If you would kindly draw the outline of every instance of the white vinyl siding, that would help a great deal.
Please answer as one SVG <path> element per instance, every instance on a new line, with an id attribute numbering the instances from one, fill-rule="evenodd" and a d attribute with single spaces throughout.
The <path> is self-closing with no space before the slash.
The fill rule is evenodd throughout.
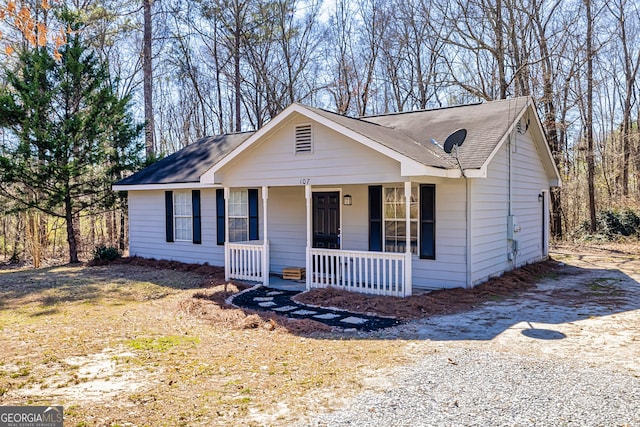
<path id="1" fill-rule="evenodd" d="M 271 187 L 303 185 L 307 183 L 313 186 L 341 187 L 345 184 L 398 183 L 405 180 L 400 173 L 400 163 L 383 155 L 324 126 L 314 123 L 313 128 L 313 155 L 296 155 L 293 148 L 295 132 L 291 128 L 302 123 L 293 122 L 290 126 L 285 126 L 268 136 L 216 173 L 216 182 L 223 182 L 232 187 L 260 187 L 267 184 Z"/>
<path id="2" fill-rule="evenodd" d="M 413 288 L 418 289 L 436 289 L 464 287 L 466 283 L 466 215 L 465 211 L 466 183 L 464 179 L 436 179 L 424 183 L 435 184 L 436 218 L 435 230 L 436 240 L 435 244 L 436 252 L 436 259 L 420 259 L 418 255 L 413 255 Z"/>
<path id="3" fill-rule="evenodd" d="M 476 285 L 513 268 L 537 261 L 543 258 L 542 228 L 543 224 L 542 202 L 537 199 L 542 190 L 548 189 L 548 182 L 538 153 L 533 142 L 530 131 L 523 135 L 515 132 L 516 139 L 511 149 L 511 206 L 512 212 L 521 231 L 514 234 L 514 239 L 518 241 L 519 250 L 509 258 L 512 247 L 511 241 L 507 239 L 507 220 L 509 213 L 509 145 L 505 143 L 490 163 L 487 179 L 474 179 L 472 189 L 472 283 Z"/>
<path id="4" fill-rule="evenodd" d="M 193 233 L 192 200 L 190 191 L 173 191 L 174 237 L 175 241 L 192 241 L 193 237 Z"/>
<path id="5" fill-rule="evenodd" d="M 273 187 L 269 189 L 268 210 L 268 235 L 270 251 L 270 272 L 281 274 L 284 267 L 304 267 L 306 252 L 306 203 L 304 186 L 295 187 Z"/>
<path id="6" fill-rule="evenodd" d="M 542 190 L 548 190 L 548 183 L 540 157 L 531 139 L 531 135 L 528 131 L 525 135 L 518 134 L 518 144 L 514 156 L 517 166 L 513 170 L 513 211 L 521 231 L 515 234 L 519 244 L 519 250 L 516 256 L 517 267 L 523 265 L 540 260 L 545 256 L 542 238 L 543 223 L 542 200 L 537 199 Z"/>
<path id="7" fill-rule="evenodd" d="M 165 191 L 159 190 L 129 191 L 128 197 L 129 215 L 129 256 L 138 256 L 148 258 L 172 260 L 188 263 L 208 263 L 209 265 L 224 266 L 224 247 L 216 244 L 215 209 L 215 189 L 202 189 L 201 197 L 202 244 L 195 245 L 190 241 L 179 241 L 168 243 L 165 236 Z"/>
<path id="8" fill-rule="evenodd" d="M 509 269 L 509 265 L 507 255 L 508 245 L 506 232 L 507 228 L 509 177 L 507 149 L 506 143 L 496 155 L 488 167 L 487 178 L 472 180 L 472 203 L 471 210 L 472 220 L 471 243 L 472 274 L 471 279 L 474 286 Z"/>

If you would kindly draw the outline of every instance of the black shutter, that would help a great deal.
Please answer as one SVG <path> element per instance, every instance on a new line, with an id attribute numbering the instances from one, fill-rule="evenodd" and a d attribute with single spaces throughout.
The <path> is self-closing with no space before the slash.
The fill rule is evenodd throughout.
<path id="1" fill-rule="evenodd" d="M 168 242 L 174 242 L 173 223 L 173 191 L 165 191 L 165 218 L 166 240 Z"/>
<path id="2" fill-rule="evenodd" d="M 259 240 L 259 233 L 258 212 L 259 208 L 258 197 L 258 189 L 248 189 L 248 202 L 249 224 L 249 240 Z"/>
<path id="3" fill-rule="evenodd" d="M 225 208 L 224 189 L 217 189 L 216 192 L 216 219 L 217 217 L 216 225 L 217 245 L 224 245 L 225 241 Z"/>
<path id="4" fill-rule="evenodd" d="M 369 186 L 369 251 L 382 251 L 382 243 L 383 237 L 382 228 L 383 224 L 382 209 L 382 186 Z"/>
<path id="5" fill-rule="evenodd" d="M 420 185 L 420 258 L 427 259 L 435 259 L 435 202 L 435 185 L 430 184 L 428 185 Z"/>
<path id="6" fill-rule="evenodd" d="M 192 210 L 193 232 L 193 244 L 201 244 L 202 240 L 201 239 L 201 197 L 200 190 L 192 190 Z"/>

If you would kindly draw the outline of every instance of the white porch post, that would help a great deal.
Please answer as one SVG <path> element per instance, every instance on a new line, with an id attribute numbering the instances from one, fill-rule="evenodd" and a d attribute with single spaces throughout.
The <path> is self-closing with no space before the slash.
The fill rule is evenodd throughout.
<path id="1" fill-rule="evenodd" d="M 312 241 L 312 196 L 311 185 L 306 184 L 305 187 L 306 211 L 306 264 L 305 268 L 306 282 L 306 289 L 309 290 L 311 289 L 312 271 L 311 253 Z"/>
<path id="2" fill-rule="evenodd" d="M 268 223 L 267 218 L 268 208 L 267 210 L 268 202 L 268 187 L 263 185 L 262 189 L 263 211 L 264 224 L 263 227 L 263 253 L 262 266 L 263 282 L 263 286 L 268 286 L 269 282 L 269 272 L 270 268 L 269 263 L 269 252 L 268 229 Z"/>
<path id="3" fill-rule="evenodd" d="M 229 187 L 224 186 L 224 193 L 225 225 L 224 229 L 225 231 L 224 243 L 225 271 L 225 281 L 229 281 L 230 277 L 230 266 L 229 251 L 228 247 L 229 237 L 228 216 L 229 214 L 228 209 Z"/>
<path id="4" fill-rule="evenodd" d="M 406 239 L 405 266 L 404 296 L 409 296 L 412 292 L 412 264 L 411 241 L 411 197 L 412 183 L 408 181 L 404 183 L 405 203 Z"/>

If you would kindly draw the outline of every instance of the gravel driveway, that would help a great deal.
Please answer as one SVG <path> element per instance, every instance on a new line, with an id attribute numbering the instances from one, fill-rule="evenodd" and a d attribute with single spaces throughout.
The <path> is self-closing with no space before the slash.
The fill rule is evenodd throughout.
<path id="1" fill-rule="evenodd" d="M 556 253 L 553 257 L 568 264 L 563 275 L 542 282 L 534 290 L 516 298 L 487 303 L 470 312 L 440 316 L 407 324 L 378 334 L 371 334 L 366 338 L 389 339 L 390 346 L 402 339 L 414 339 L 407 348 L 413 363 L 384 372 L 374 372 L 363 380 L 364 391 L 351 400 L 336 402 L 336 412 L 321 415 L 300 425 L 314 426 L 640 426 L 640 258 L 634 255 L 612 255 L 608 253 L 579 255 Z"/>

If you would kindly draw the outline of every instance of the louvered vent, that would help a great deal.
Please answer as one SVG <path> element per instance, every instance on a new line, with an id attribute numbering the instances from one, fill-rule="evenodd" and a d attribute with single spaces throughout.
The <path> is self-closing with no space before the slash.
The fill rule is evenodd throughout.
<path id="1" fill-rule="evenodd" d="M 310 123 L 306 125 L 302 125 L 296 126 L 295 131 L 295 154 L 308 154 L 312 153 L 312 127 Z"/>

